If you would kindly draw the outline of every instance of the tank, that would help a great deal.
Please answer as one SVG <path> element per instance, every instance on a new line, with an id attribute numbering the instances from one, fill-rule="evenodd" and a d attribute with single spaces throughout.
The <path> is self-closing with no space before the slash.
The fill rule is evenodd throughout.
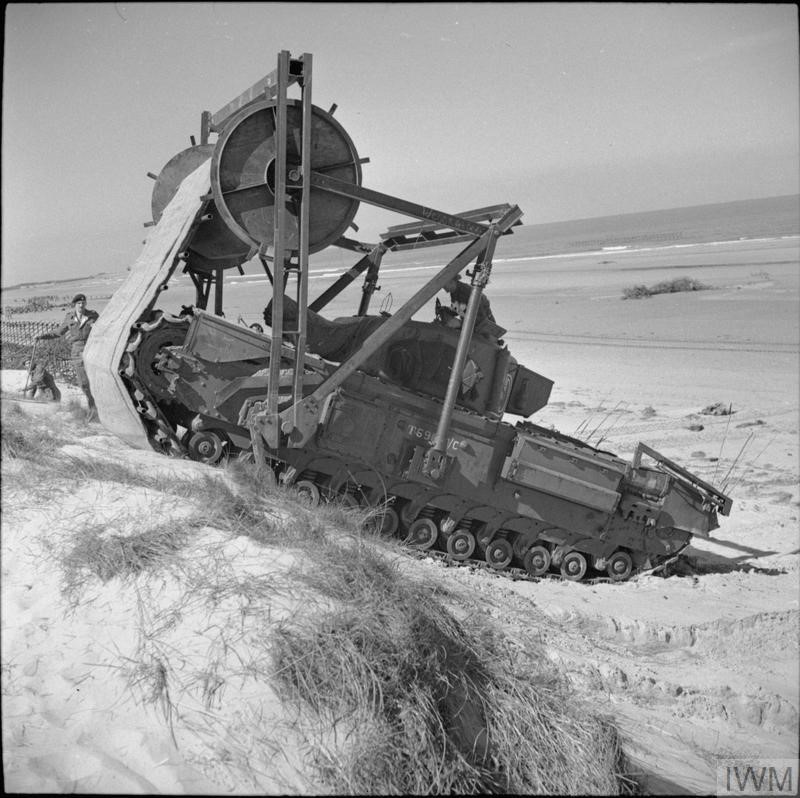
<path id="1" fill-rule="evenodd" d="M 556 574 L 570 581 L 599 577 L 621 581 L 674 559 L 695 536 L 706 537 L 731 510 L 731 498 L 641 442 L 631 461 L 530 421 L 548 403 L 553 381 L 517 361 L 502 340 L 503 330 L 474 326 L 481 293 L 489 279 L 494 250 L 519 222 L 521 211 L 514 205 L 490 206 L 458 214 L 444 213 L 362 187 L 360 160 L 350 138 L 332 116 L 310 104 L 310 56 L 292 59 L 284 52 L 263 96 L 246 95 L 210 118 L 219 140 L 179 153 L 161 173 L 153 198 L 154 228 L 136 265 L 97 323 L 84 355 L 102 424 L 128 443 L 213 464 L 231 457 L 247 457 L 267 466 L 281 483 L 296 487 L 310 502 L 335 501 L 368 507 L 383 533 L 399 536 L 414 549 L 440 552 L 456 563 L 478 561 L 497 571 L 520 569 L 533 578 Z M 462 242 L 465 247 L 394 314 L 367 312 L 385 254 L 445 242 Z M 221 273 L 255 251 L 274 284 L 263 305 L 267 335 L 224 319 Z M 308 253 L 333 245 L 362 254 L 360 260 L 312 303 L 307 298 Z M 472 264 L 471 297 L 459 326 L 443 311 L 428 323 L 411 319 L 451 278 Z M 345 238 L 361 201 L 414 216 L 415 222 L 388 228 L 376 245 Z M 362 301 L 353 316 L 330 319 L 320 311 L 359 274 L 365 274 Z M 171 308 L 164 292 L 180 266 L 196 284 L 195 304 Z M 302 85 L 300 101 L 287 100 L 285 90 L 295 80 Z M 286 291 L 285 272 L 296 275 L 295 296 Z M 213 313 L 208 308 L 212 284 L 216 291 Z"/>

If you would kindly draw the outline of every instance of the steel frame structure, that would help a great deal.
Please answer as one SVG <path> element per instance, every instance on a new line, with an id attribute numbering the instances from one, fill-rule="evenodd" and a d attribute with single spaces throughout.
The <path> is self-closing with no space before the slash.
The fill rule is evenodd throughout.
<path id="1" fill-rule="evenodd" d="M 201 143 L 206 144 L 210 132 L 219 132 L 234 113 L 256 100 L 275 100 L 275 206 L 273 247 L 260 246 L 258 254 L 268 274 L 267 259 L 273 260 L 272 328 L 267 398 L 244 407 L 241 414 L 247 421 L 256 455 L 264 456 L 263 440 L 274 450 L 281 446 L 302 447 L 309 442 L 324 413 L 325 400 L 451 279 L 474 261 L 470 296 L 437 429 L 422 470 L 434 480 L 443 474 L 447 436 L 473 332 L 480 296 L 489 280 L 496 240 L 520 222 L 522 213 L 516 205 L 497 205 L 453 215 L 311 170 L 312 57 L 308 52 L 293 60 L 288 51 L 280 51 L 276 69 L 212 115 L 204 111 L 201 118 Z M 389 251 L 466 241 L 466 246 L 362 344 L 361 348 L 305 398 L 302 394 L 308 309 L 319 311 L 361 273 L 366 272 L 358 315 L 365 315 L 377 283 L 382 257 Z M 370 245 L 342 237 L 333 244 L 362 254 L 362 258 L 310 305 L 308 301 L 308 271 L 310 191 L 312 187 L 415 218 L 416 222 L 388 228 L 377 244 Z M 287 89 L 297 82 L 301 93 L 300 162 L 287 175 Z M 287 229 L 285 204 L 291 193 L 299 195 L 298 244 L 295 263 L 286 249 Z M 284 335 L 291 335 L 294 345 L 292 392 L 287 405 L 285 395 L 279 394 Z M 297 326 L 289 330 L 284 327 L 284 296 L 288 276 L 296 277 Z"/>

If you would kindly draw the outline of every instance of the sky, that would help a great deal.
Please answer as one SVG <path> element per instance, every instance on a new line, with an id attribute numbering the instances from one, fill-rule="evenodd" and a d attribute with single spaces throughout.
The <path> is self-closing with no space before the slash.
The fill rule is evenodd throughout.
<path id="1" fill-rule="evenodd" d="M 184 3 L 6 4 L 5 9 L 2 139 L 2 285 L 124 271 L 139 255 L 149 219 L 153 174 L 199 134 L 201 111 L 216 111 L 275 67 L 279 51 L 313 54 L 312 101 L 323 109 L 338 105 L 335 116 L 368 162 L 363 168 L 363 186 L 450 213 L 502 202 L 519 204 L 530 224 L 797 193 L 800 189 L 798 13 L 794 4 L 592 3 L 277 3 Z M 363 204 L 356 217 L 361 240 L 374 241 L 386 226 L 410 220 Z"/>

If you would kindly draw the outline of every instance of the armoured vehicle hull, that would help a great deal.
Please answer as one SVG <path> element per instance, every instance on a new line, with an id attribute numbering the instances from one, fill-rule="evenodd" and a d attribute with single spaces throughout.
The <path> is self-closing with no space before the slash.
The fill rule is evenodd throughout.
<path id="1" fill-rule="evenodd" d="M 438 481 L 424 472 L 424 456 L 434 437 L 442 403 L 441 396 L 420 391 L 416 369 L 406 378 L 417 382 L 412 390 L 381 368 L 392 356 L 373 356 L 373 367 L 356 371 L 328 398 L 312 441 L 301 447 L 279 446 L 266 453 L 281 482 L 299 487 L 312 502 L 335 500 L 372 507 L 385 533 L 398 534 L 416 548 L 445 550 L 455 561 L 482 559 L 494 568 L 521 567 L 534 577 L 554 571 L 571 580 L 599 574 L 618 580 L 663 563 L 687 547 L 693 535 L 705 537 L 717 526 L 717 511 L 728 512 L 728 500 L 668 459 L 641 444 L 632 463 L 576 439 L 526 421 L 509 424 L 500 411 L 514 397 L 512 376 L 520 373 L 506 349 L 485 342 L 486 351 L 472 352 L 484 368 L 490 353 L 506 378 L 493 380 L 495 396 L 466 395 L 455 410 L 446 443 L 447 469 Z M 211 463 L 252 449 L 246 420 L 250 407 L 266 397 L 268 337 L 199 310 L 186 317 L 160 316 L 128 346 L 125 381 L 131 398 L 147 393 L 191 457 Z M 308 354 L 304 382 L 307 395 L 338 367 L 334 363 Z M 525 368 L 527 406 L 539 409 L 546 401 L 552 382 Z M 417 324 L 435 337 L 451 338 L 456 334 L 435 324 Z M 151 434 L 151 440 L 169 451 L 168 439 Z M 414 342 L 425 336 L 416 328 Z M 141 407 L 144 416 L 154 408 Z"/>
<path id="2" fill-rule="evenodd" d="M 553 382 L 517 362 L 501 339 L 502 327 L 474 327 L 482 290 L 488 281 L 495 244 L 520 220 L 517 206 L 493 206 L 454 216 L 361 188 L 360 160 L 344 130 L 305 98 L 290 104 L 280 90 L 290 76 L 305 75 L 311 61 L 289 62 L 276 71 L 277 99 L 247 99 L 217 113 L 219 141 L 179 153 L 164 169 L 153 198 L 155 228 L 130 275 L 94 327 L 84 355 L 102 423 L 129 443 L 213 463 L 241 453 L 269 465 L 284 484 L 297 486 L 312 502 L 334 500 L 371 507 L 383 530 L 422 550 L 440 549 L 456 562 L 480 559 L 496 570 L 519 566 L 536 578 L 553 571 L 572 581 L 600 573 L 616 581 L 661 564 L 683 551 L 694 535 L 706 536 L 731 509 L 731 498 L 642 443 L 631 461 L 525 420 L 546 405 Z M 366 313 L 384 253 L 443 242 L 465 242 L 465 248 L 393 315 Z M 223 319 L 222 270 L 239 265 L 255 251 L 274 285 L 265 313 L 268 336 Z M 307 299 L 308 253 L 332 243 L 364 256 L 314 303 Z M 340 235 L 353 219 L 359 200 L 398 210 L 421 221 L 389 228 L 379 245 L 359 244 Z M 474 263 L 469 304 L 456 328 L 445 315 L 432 322 L 413 321 L 411 317 L 469 263 Z M 361 305 L 354 317 L 330 320 L 316 312 L 361 272 L 366 272 Z M 180 265 L 196 285 L 196 301 L 193 307 L 169 307 L 164 291 Z M 285 293 L 287 272 L 295 279 L 295 298 Z M 206 310 L 214 286 L 214 314 Z M 287 204 L 275 201 L 285 191 Z"/>

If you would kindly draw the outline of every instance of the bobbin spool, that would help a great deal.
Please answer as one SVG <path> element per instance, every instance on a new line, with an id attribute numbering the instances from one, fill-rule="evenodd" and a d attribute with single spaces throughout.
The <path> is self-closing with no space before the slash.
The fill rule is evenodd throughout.
<path id="1" fill-rule="evenodd" d="M 215 204 L 223 220 L 242 242 L 261 249 L 269 257 L 275 234 L 276 187 L 275 182 L 277 143 L 276 101 L 272 99 L 249 104 L 229 118 L 219 135 L 212 157 L 211 170 L 211 189 Z M 344 129 L 331 115 L 312 105 L 310 162 L 308 169 L 360 186 L 362 177 L 361 164 L 352 141 Z M 358 200 L 308 186 L 309 200 L 308 253 L 318 252 L 337 241 L 351 224 L 359 205 Z M 300 195 L 302 190 L 301 145 L 302 109 L 300 101 L 289 100 L 286 105 L 286 154 L 285 247 L 290 252 L 296 252 L 300 246 L 299 235 Z"/>

